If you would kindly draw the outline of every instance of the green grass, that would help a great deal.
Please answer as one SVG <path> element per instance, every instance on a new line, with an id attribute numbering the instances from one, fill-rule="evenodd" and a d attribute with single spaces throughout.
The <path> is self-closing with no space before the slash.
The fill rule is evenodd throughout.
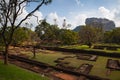
<path id="1" fill-rule="evenodd" d="M 41 62 L 47 63 L 51 65 L 56 65 L 56 63 L 54 61 L 59 58 L 62 58 L 66 56 L 75 56 L 72 54 L 63 54 L 62 52 L 58 52 L 48 51 L 50 52 L 46 51 L 49 53 L 44 52 L 46 53 L 38 52 L 40 53 L 36 53 L 36 57 L 37 58 L 33 59 Z M 29 58 L 32 59 L 33 54 L 31 52 L 27 53 L 28 52 L 24 53 L 26 52 L 21 52 L 30 56 Z"/>
<path id="2" fill-rule="evenodd" d="M 68 58 L 62 61 L 65 62 L 63 61 L 67 62 L 71 62 L 70 63 L 69 65 L 75 67 L 79 67 L 81 64 L 86 63 L 94 65 L 90 73 L 92 75 L 94 75 L 106 78 L 110 78 L 112 80 L 120 80 L 120 75 L 119 77 L 120 71 L 112 71 L 111 75 L 107 76 L 106 75 L 107 68 L 106 67 L 107 59 L 110 59 L 109 57 L 105 57 L 99 56 L 96 62 L 92 61 L 83 60 L 79 60 L 75 58 Z M 75 56 L 75 54 L 64 54 L 61 52 L 56 52 L 55 54 L 55 52 L 51 54 L 50 53 L 46 54 L 42 53 L 38 53 L 36 59 L 36 60 L 47 63 L 53 65 L 55 65 L 54 60 L 56 60 L 58 58 L 66 56 Z M 111 59 L 115 59 L 120 60 L 120 59 L 116 58 L 111 58 Z M 31 55 L 32 57 L 32 54 Z"/>
<path id="3" fill-rule="evenodd" d="M 109 53 L 119 53 L 120 55 L 120 48 L 119 48 L 116 50 L 110 50 L 102 49 L 104 50 L 98 49 L 93 49 L 88 47 L 90 46 L 84 45 L 72 45 L 70 46 L 61 46 L 61 48 L 73 49 L 77 49 L 90 51 L 96 51 Z"/>
<path id="4" fill-rule="evenodd" d="M 85 45 L 72 45 L 70 46 L 61 46 L 61 48 L 74 49 L 89 49 L 89 46 Z"/>
<path id="5" fill-rule="evenodd" d="M 41 77 L 41 76 L 33 72 L 23 69 L 20 68 L 14 65 L 8 64 L 10 65 L 4 65 L 0 60 L 0 80 L 49 80 L 49 79 L 45 77 Z"/>
<path id="6" fill-rule="evenodd" d="M 104 78 L 108 78 L 112 80 L 120 80 L 120 71 L 112 71 L 110 75 L 108 76 L 106 76 L 106 72 L 107 70 L 106 66 L 107 60 L 108 59 L 120 60 L 120 59 L 116 58 L 103 57 L 99 56 L 96 62 L 92 61 L 80 60 L 79 60 L 75 58 L 71 58 L 63 60 L 66 61 L 71 61 L 70 65 L 75 67 L 79 67 L 81 64 L 86 63 L 94 65 L 93 66 L 92 70 L 91 70 L 90 74 L 93 75 L 99 76 Z"/>
<path id="7" fill-rule="evenodd" d="M 91 70 L 90 74 L 93 75 L 99 76 L 105 78 L 110 78 L 112 80 L 120 80 L 120 76 L 118 75 L 120 75 L 120 71 L 112 71 L 110 75 L 108 76 L 106 76 L 106 70 L 107 72 L 106 64 L 108 59 L 110 59 L 119 60 L 120 62 L 120 59 L 116 58 L 105 57 L 99 56 L 96 62 L 95 61 L 91 61 L 83 60 L 76 59 L 76 57 L 74 58 L 65 58 L 67 59 L 63 60 L 63 63 L 65 61 L 66 62 L 70 62 L 69 66 L 72 66 L 77 68 L 78 67 L 82 64 L 85 63 L 92 64 L 93 66 L 92 70 Z M 39 61 L 50 64 L 50 65 L 54 65 L 57 64 L 53 61 L 56 60 L 57 58 L 61 58 L 67 56 L 75 56 L 74 52 L 73 54 L 61 52 L 57 52 L 51 51 L 47 53 L 41 52 L 37 53 L 36 60 Z M 26 51 L 26 54 L 30 56 L 31 59 L 33 55 L 31 54 L 33 53 L 29 53 L 29 55 Z"/>

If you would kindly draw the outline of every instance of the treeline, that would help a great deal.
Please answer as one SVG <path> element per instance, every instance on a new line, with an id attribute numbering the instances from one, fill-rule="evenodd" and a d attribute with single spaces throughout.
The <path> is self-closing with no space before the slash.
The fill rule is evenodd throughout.
<path id="1" fill-rule="evenodd" d="M 115 44 L 120 44 L 120 36 L 119 38 L 120 34 L 120 28 L 119 27 L 111 30 L 109 31 L 105 31 L 102 27 L 88 26 L 82 26 L 79 32 L 79 36 L 80 40 L 79 38 L 80 43 L 89 45 L 91 48 L 92 44 L 98 43 L 102 43 Z"/>
<path id="2" fill-rule="evenodd" d="M 44 19 L 43 21 L 42 19 L 39 25 L 35 27 L 35 31 L 33 31 L 29 28 L 25 27 L 20 27 L 14 31 L 14 32 L 11 45 L 42 45 L 40 44 L 47 45 L 64 45 L 81 44 L 85 44 L 91 47 L 93 44 L 98 43 L 108 43 L 112 44 L 110 43 L 120 44 L 120 28 L 116 28 L 110 31 L 105 31 L 100 27 L 86 26 L 82 26 L 79 31 L 80 32 L 75 32 L 71 30 L 67 29 L 62 29 L 64 28 L 60 29 L 55 23 L 55 25 L 51 25 Z M 9 33 L 11 29 L 8 27 L 6 30 L 6 35 L 5 33 L 6 40 L 8 37 L 8 40 L 10 35 Z M 3 42 L 4 44 L 3 40 L 4 41 L 0 35 L 0 45 L 4 45 Z M 1 29 L 0 31 L 1 33 Z"/>
<path id="3" fill-rule="evenodd" d="M 50 44 L 57 44 L 55 45 L 62 44 L 66 44 L 67 45 L 72 44 L 76 44 L 77 43 L 79 38 L 78 37 L 78 33 L 68 29 L 61 29 L 56 25 L 50 25 L 50 24 L 45 21 L 47 20 L 42 20 L 40 24 L 35 28 L 35 32 L 37 33 L 39 37 L 43 42 L 43 43 Z"/>
<path id="4" fill-rule="evenodd" d="M 20 27 L 18 28 L 14 31 L 13 36 L 11 39 L 12 39 L 11 45 L 15 46 L 18 45 L 34 45 L 36 41 L 39 42 L 40 40 L 36 33 L 30 29 L 26 27 Z M 11 28 L 9 27 L 4 31 L 6 32 L 5 35 L 6 38 L 4 38 L 8 40 L 6 41 L 9 41 L 10 33 Z M 4 40 L 2 36 L 0 36 L 0 45 L 5 45 L 4 42 Z M 1 29 L 0 32 L 2 32 Z"/>
<path id="5" fill-rule="evenodd" d="M 78 33 L 76 32 L 74 32 L 68 29 L 61 29 L 56 25 L 51 25 L 48 23 L 47 23 L 45 19 L 43 21 L 42 19 L 39 25 L 35 27 L 35 31 L 34 31 L 29 28 L 26 28 L 29 26 L 27 25 L 24 27 L 20 27 L 15 30 L 13 34 L 11 45 L 15 46 L 20 45 L 18 46 L 23 45 L 23 46 L 25 45 L 29 45 L 34 46 L 43 44 L 41 45 L 62 45 L 66 44 L 67 45 L 72 44 L 76 44 L 78 40 Z M 8 27 L 5 31 L 6 31 L 5 37 L 9 39 L 10 35 L 9 33 L 11 29 L 11 28 Z M 2 36 L 0 36 L 0 45 L 4 45 L 4 38 L 3 40 Z M 2 32 L 1 30 L 0 28 L 0 32 Z M 9 41 L 8 39 L 7 41 Z"/>

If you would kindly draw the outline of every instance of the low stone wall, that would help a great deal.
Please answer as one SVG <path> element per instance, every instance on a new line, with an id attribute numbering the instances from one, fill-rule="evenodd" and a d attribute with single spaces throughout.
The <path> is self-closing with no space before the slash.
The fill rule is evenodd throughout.
<path id="1" fill-rule="evenodd" d="M 83 63 L 85 64 L 80 65 L 80 67 L 77 67 L 79 68 L 75 70 L 78 72 L 80 72 L 85 74 L 89 74 L 89 73 L 91 70 L 93 66 L 94 65 Z"/>
<path id="2" fill-rule="evenodd" d="M 43 48 L 49 50 L 59 51 L 66 52 L 78 53 L 87 54 L 97 55 L 102 56 L 113 57 L 120 58 L 120 53 L 109 53 L 101 51 L 93 51 L 95 50 L 91 51 L 93 50 L 90 51 L 77 49 L 69 49 L 63 48 L 53 47 L 49 47 L 41 46 L 38 48 Z"/>
<path id="3" fill-rule="evenodd" d="M 77 72 L 70 70 L 62 68 L 56 66 L 52 66 L 45 63 L 40 62 L 33 60 L 21 57 L 14 55 L 9 55 L 9 58 L 15 59 L 20 61 L 24 62 L 38 66 L 39 66 L 45 69 L 51 68 L 55 70 L 60 71 L 74 75 L 78 76 L 82 75 L 80 76 L 84 76 L 91 80 L 108 80 L 110 79 L 102 78 L 97 76 L 89 75 L 78 72 Z"/>
<path id="4" fill-rule="evenodd" d="M 106 48 L 108 50 L 118 50 L 116 49 L 120 48 L 120 46 L 101 46 L 97 45 L 99 46 L 94 46 L 93 49 L 105 49 Z"/>
<path id="5" fill-rule="evenodd" d="M 85 60 L 92 61 L 96 61 L 98 57 L 97 55 L 84 54 L 77 54 L 77 59 Z"/>
<path id="6" fill-rule="evenodd" d="M 106 67 L 110 69 L 119 70 L 120 70 L 120 62 L 117 60 L 108 59 Z"/>

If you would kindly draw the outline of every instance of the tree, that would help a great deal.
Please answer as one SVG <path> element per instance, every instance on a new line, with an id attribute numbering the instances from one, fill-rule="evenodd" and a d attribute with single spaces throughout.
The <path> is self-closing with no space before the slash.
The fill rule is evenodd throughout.
<path id="1" fill-rule="evenodd" d="M 29 30 L 26 28 L 25 30 L 25 27 L 20 27 L 16 29 L 13 35 L 13 38 L 11 44 L 12 45 L 17 46 L 15 45 L 20 45 L 20 44 L 28 39 L 29 35 L 26 30 Z M 7 27 L 5 36 L 8 37 L 10 36 L 10 27 Z M 3 44 L 3 38 L 1 36 L 1 41 Z M 1 33 L 1 29 L 0 31 Z M 8 39 L 7 37 L 6 39 Z"/>
<path id="2" fill-rule="evenodd" d="M 107 43 L 112 43 L 112 31 L 106 31 L 104 34 L 104 42 Z"/>
<path id="3" fill-rule="evenodd" d="M 81 28 L 79 32 L 80 42 L 86 44 L 90 47 L 93 45 L 91 44 L 99 41 L 102 39 L 102 34 L 103 32 L 101 28 L 95 27 L 97 28 L 90 26 L 85 26 L 81 27 Z"/>
<path id="4" fill-rule="evenodd" d="M 38 35 L 40 38 L 40 39 L 44 40 L 44 34 L 46 34 L 48 32 L 45 30 L 49 29 L 50 24 L 46 22 L 46 19 L 42 20 L 41 20 L 39 25 L 35 27 L 35 31 Z"/>
<path id="5" fill-rule="evenodd" d="M 117 43 L 120 44 L 120 36 L 119 38 L 120 34 L 120 28 L 115 28 L 117 29 L 113 29 L 111 36 L 112 34 L 112 41 L 113 43 Z"/>
<path id="6" fill-rule="evenodd" d="M 119 38 L 120 34 L 120 28 L 115 28 L 117 29 L 113 29 L 112 31 L 106 31 L 104 34 L 104 41 L 107 43 L 115 43 L 120 44 L 120 36 Z"/>
<path id="7" fill-rule="evenodd" d="M 27 33 L 31 31 L 27 28 L 23 27 L 20 27 L 16 29 L 13 35 L 13 39 L 11 44 L 15 46 L 17 45 L 21 45 L 23 42 L 28 40 L 29 38 L 29 33 Z"/>
<path id="8" fill-rule="evenodd" d="M 38 33 L 32 32 L 31 31 L 30 38 L 30 43 L 31 43 L 33 50 L 32 48 L 33 58 L 36 58 L 36 49 L 37 45 L 41 44 L 40 43 L 40 40 L 37 34 Z"/>
<path id="9" fill-rule="evenodd" d="M 74 44 L 78 42 L 78 33 L 67 29 L 62 29 L 59 31 L 59 35 L 58 35 L 60 39 L 58 40 L 60 40 L 62 44 L 66 44 L 69 45 Z"/>
<path id="10" fill-rule="evenodd" d="M 23 14 L 23 9 L 28 3 L 36 2 L 36 0 L 0 0 L 0 23 L 2 27 L 1 28 L 1 34 L 0 34 L 2 37 L 4 42 L 5 48 L 4 56 L 5 56 L 4 60 L 4 64 L 8 64 L 8 50 L 13 38 L 13 35 L 15 31 L 19 26 L 20 28 L 20 26 L 23 22 L 34 14 L 34 12 L 36 12 L 41 6 L 45 4 L 46 5 L 52 1 L 53 0 L 37 0 L 38 6 L 37 4 L 35 8 L 34 6 L 34 9 L 30 12 L 23 18 L 18 22 L 16 22 L 18 18 L 21 14 L 22 12 Z M 10 30 L 9 34 L 10 32 L 9 36 L 6 37 L 5 35 L 7 30 L 6 30 L 8 26 L 9 24 L 10 26 Z M 25 6 L 23 6 L 24 4 Z"/>
<path id="11" fill-rule="evenodd" d="M 45 40 L 50 41 L 57 40 L 58 36 L 58 32 L 59 28 L 58 29 L 57 25 L 50 25 L 50 24 L 45 21 L 47 20 L 43 20 L 35 29 L 36 34 L 37 33 L 41 40 Z"/>

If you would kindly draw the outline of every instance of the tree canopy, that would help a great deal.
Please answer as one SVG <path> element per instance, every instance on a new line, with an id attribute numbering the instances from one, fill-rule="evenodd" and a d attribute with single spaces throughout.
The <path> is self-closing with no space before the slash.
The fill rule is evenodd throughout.
<path id="1" fill-rule="evenodd" d="M 96 28 L 91 26 L 85 26 L 81 27 L 81 28 L 79 32 L 80 42 L 86 44 L 90 46 L 93 44 L 91 43 L 97 43 L 95 42 L 101 41 L 103 33 L 102 29 L 97 27 Z"/>
<path id="2" fill-rule="evenodd" d="M 104 33 L 104 39 L 105 43 L 115 43 L 120 44 L 120 28 L 116 28 L 116 29 L 111 30 L 113 31 L 108 31 Z"/>

